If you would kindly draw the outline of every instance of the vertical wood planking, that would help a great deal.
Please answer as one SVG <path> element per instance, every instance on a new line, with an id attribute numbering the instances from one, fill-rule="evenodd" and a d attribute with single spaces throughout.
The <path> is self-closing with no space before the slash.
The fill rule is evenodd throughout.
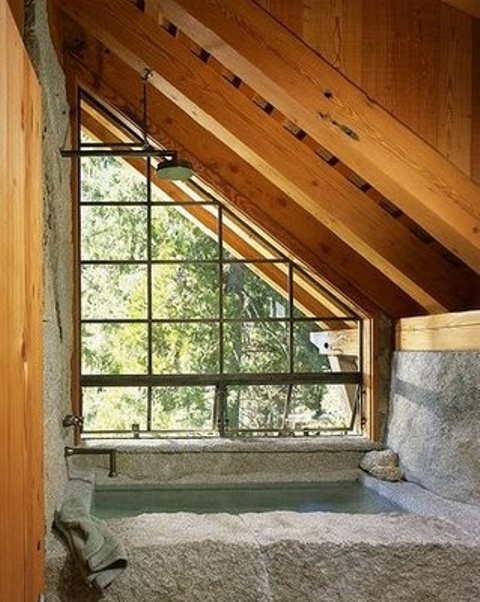
<path id="1" fill-rule="evenodd" d="M 471 175 L 472 179 L 480 185 L 480 19 L 473 19 L 472 24 L 472 116 Z"/>
<path id="2" fill-rule="evenodd" d="M 392 112 L 389 106 L 391 102 L 390 96 L 393 77 L 393 65 L 389 57 L 389 39 L 390 21 L 389 0 L 364 0 L 365 9 L 363 15 L 362 73 L 359 85 L 363 85 L 366 92 L 380 104 Z"/>
<path id="3" fill-rule="evenodd" d="M 438 58 L 439 5 L 437 0 L 405 0 L 401 2 L 394 2 L 383 0 L 364 0 L 364 29 L 362 89 L 379 103 L 428 142 L 435 145 L 438 108 L 438 69 L 435 64 Z"/>
<path id="4" fill-rule="evenodd" d="M 0 421 L 2 428 L 0 447 L 0 599 L 11 602 L 37 601 L 43 585 L 43 440 L 41 333 L 42 329 L 41 274 L 41 173 L 40 90 L 6 0 L 0 0 L 0 138 L 0 313 L 2 317 L 2 334 L 0 338 Z"/>
<path id="5" fill-rule="evenodd" d="M 0 312 L 9 318 L 2 320 L 2 335 L 0 339 L 0 364 L 2 375 L 0 382 L 0 419 L 3 435 L 0 439 L 0 472 L 1 476 L 0 507 L 0 599 L 15 600 L 18 584 L 23 597 L 24 577 L 20 572 L 23 559 L 26 555 L 25 536 L 26 517 L 25 508 L 25 443 L 20 424 L 24 401 L 23 385 L 21 375 L 21 338 L 24 300 L 23 277 L 13 285 L 12 277 L 18 273 L 22 264 L 23 242 L 23 232 L 18 198 L 23 197 L 22 180 L 17 178 L 20 169 L 21 150 L 12 154 L 9 148 L 13 141 L 13 125 L 18 126 L 20 119 L 20 97 L 21 81 L 10 65 L 19 59 L 20 43 L 18 36 L 11 35 L 17 30 L 7 6 L 4 0 L 0 6 L 0 88 L 3 92 L 0 96 L 0 221 Z M 20 531 L 13 534 L 11 525 L 19 525 Z"/>
<path id="6" fill-rule="evenodd" d="M 9 7 L 18 29 L 21 35 L 23 36 L 24 28 L 24 8 L 25 0 L 8 0 Z"/>
<path id="7" fill-rule="evenodd" d="M 372 98 L 445 156 L 465 173 L 480 182 L 480 119 L 479 64 L 480 59 L 479 20 L 438 0 L 319 0 L 297 3 L 290 0 L 254 0 L 368 94 Z"/>
<path id="8" fill-rule="evenodd" d="M 282 23 L 296 35 L 301 38 L 302 37 L 303 17 L 303 2 L 293 2 L 290 0 L 253 0 L 260 6 L 265 9 L 280 22 Z"/>
<path id="9" fill-rule="evenodd" d="M 438 119 L 438 134 L 437 147 L 440 152 L 463 171 L 470 175 L 471 165 L 472 111 L 472 19 L 467 15 L 442 3 L 441 12 L 441 39 L 439 71 L 440 75 L 439 90 L 440 105 Z"/>
<path id="10" fill-rule="evenodd" d="M 302 36 L 304 40 L 324 58 L 337 69 L 358 85 L 361 85 L 362 63 L 363 2 L 348 0 L 332 0 L 328 2 L 314 2 L 304 5 L 303 12 L 303 27 Z"/>

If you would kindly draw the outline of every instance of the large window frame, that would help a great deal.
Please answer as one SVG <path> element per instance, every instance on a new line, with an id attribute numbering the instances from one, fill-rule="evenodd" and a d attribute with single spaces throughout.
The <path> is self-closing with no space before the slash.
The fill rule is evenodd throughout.
<path id="1" fill-rule="evenodd" d="M 82 430 L 82 438 L 101 437 L 148 437 L 268 435 L 282 434 L 303 435 L 326 433 L 360 433 L 363 425 L 362 421 L 364 344 L 363 319 L 283 252 L 275 247 L 252 227 L 215 198 L 198 177 L 189 186 L 200 199 L 183 202 L 153 199 L 153 166 L 149 156 L 146 160 L 146 198 L 129 202 L 101 201 L 84 201 L 81 194 L 82 169 L 80 159 L 77 167 L 79 186 L 76 220 L 78 226 L 76 240 L 77 265 L 78 328 L 90 324 L 118 324 L 126 321 L 117 319 L 94 319 L 82 317 L 81 298 L 81 275 L 83 267 L 99 265 L 143 265 L 147 271 L 147 316 L 135 321 L 147 326 L 148 367 L 145 374 L 84 374 L 81 369 L 82 341 L 78 332 L 78 358 L 80 409 L 82 415 L 82 391 L 112 387 L 145 387 L 147 391 L 147 407 L 146 428 L 142 429 L 135 423 L 129 430 Z M 81 255 L 81 210 L 92 205 L 97 206 L 139 206 L 147 209 L 147 255 L 145 259 L 116 261 L 83 259 Z M 207 264 L 215 267 L 218 273 L 218 316 L 209 318 L 170 319 L 154 317 L 152 309 L 154 301 L 152 281 L 154 267 L 173 263 L 194 266 Z M 176 208 L 194 206 L 214 208 L 218 216 L 217 257 L 209 259 L 155 259 L 152 255 L 152 208 L 171 206 Z M 198 324 L 215 324 L 218 328 L 218 372 L 205 374 L 159 374 L 154 371 L 153 330 L 157 324 Z M 251 267 L 255 264 L 278 266 L 285 274 L 288 288 L 284 292 L 288 308 L 287 316 L 254 318 L 229 317 L 225 315 L 223 277 L 227 266 Z M 285 371 L 272 373 L 264 372 L 232 373 L 225 369 L 224 332 L 229 325 L 256 321 L 284 325 L 288 334 L 288 366 Z M 354 324 L 358 333 L 357 365 L 355 370 L 322 372 L 300 372 L 295 369 L 295 327 L 310 322 L 313 326 L 324 324 L 340 328 L 346 324 Z M 292 392 L 297 385 L 339 385 L 355 389 L 350 423 L 341 427 L 287 428 L 287 419 Z M 210 429 L 152 429 L 152 402 L 154 389 L 165 387 L 196 387 L 212 387 L 215 392 L 213 403 L 213 421 Z M 242 428 L 229 424 L 228 393 L 232 387 L 248 385 L 282 385 L 286 391 L 283 423 L 275 428 Z M 270 250 L 269 257 L 245 258 L 226 255 L 224 241 L 225 223 L 229 220 L 238 223 L 248 235 L 261 242 L 262 248 Z M 340 316 L 315 314 L 307 316 L 298 314 L 295 298 L 296 276 L 301 277 L 309 286 L 345 312 Z"/>

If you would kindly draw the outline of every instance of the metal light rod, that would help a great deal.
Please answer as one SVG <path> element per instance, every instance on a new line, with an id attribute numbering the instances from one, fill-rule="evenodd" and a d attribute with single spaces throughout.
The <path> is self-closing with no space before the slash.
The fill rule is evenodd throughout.
<path id="1" fill-rule="evenodd" d="M 70 158 L 73 157 L 99 157 L 103 156 L 126 157 L 130 157 L 134 156 L 139 157 L 154 157 L 175 159 L 177 154 L 176 151 L 168 150 L 161 150 L 150 147 L 144 148 L 121 147 L 113 148 L 109 146 L 103 148 L 96 147 L 90 148 L 84 148 L 68 150 L 62 149 L 60 151 L 62 157 Z"/>

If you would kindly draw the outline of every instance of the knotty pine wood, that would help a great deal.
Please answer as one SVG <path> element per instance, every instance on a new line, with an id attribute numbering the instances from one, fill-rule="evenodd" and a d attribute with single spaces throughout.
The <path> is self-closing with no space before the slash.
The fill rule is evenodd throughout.
<path id="1" fill-rule="evenodd" d="M 467 31 L 466 16 L 473 30 L 478 26 L 480 0 L 318 0 L 306 3 L 294 3 L 289 0 L 253 0 L 267 11 L 349 79 L 364 90 L 370 98 L 391 113 L 440 152 L 448 151 L 448 160 L 479 182 L 480 178 L 470 165 L 470 153 L 479 152 L 477 147 L 470 149 L 463 142 L 465 128 L 471 119 L 470 110 L 472 102 L 466 93 L 476 81 L 465 68 L 451 73 L 448 80 L 441 76 L 446 55 L 450 63 L 475 62 L 480 52 L 480 46 L 476 46 L 469 58 L 457 54 L 463 46 L 468 45 L 475 36 Z M 463 40 L 453 34 L 447 22 L 463 21 Z M 445 149 L 445 140 L 440 144 L 445 124 L 452 121 L 448 109 L 456 116 L 449 129 L 450 139 Z M 480 127 L 480 115 L 474 113 L 470 124 L 473 130 Z M 441 101 L 447 93 L 450 97 L 450 107 Z M 465 12 L 462 16 L 456 8 Z M 472 17 L 477 10 L 477 19 Z"/>
<path id="2" fill-rule="evenodd" d="M 289 29 L 293 30 L 307 41 L 314 44 L 315 49 L 333 66 L 343 74 L 348 74 L 351 79 L 357 81 L 361 79 L 363 65 L 361 49 L 363 33 L 363 15 L 364 9 L 362 1 L 352 2 L 346 2 L 342 0 L 334 0 L 327 2 L 312 2 L 303 4 L 303 10 L 300 10 L 299 3 L 290 3 L 297 13 L 296 23 L 289 18 L 278 13 L 280 3 L 265 3 L 282 23 L 288 24 Z"/>
<path id="3" fill-rule="evenodd" d="M 469 311 L 428 316 L 405 318 L 398 321 L 396 327 L 396 350 L 403 351 L 457 351 L 480 350 L 480 311 Z"/>
<path id="4" fill-rule="evenodd" d="M 480 273 L 480 190 L 419 138 L 385 112 L 373 106 L 367 97 L 267 16 L 248 0 L 158 0 L 166 16 L 208 51 L 262 95 L 290 119 L 391 200 L 447 248 Z M 406 79 L 410 105 L 424 109 L 417 97 L 421 88 L 416 80 Z M 407 38 L 399 43 L 407 49 L 418 54 L 413 43 Z M 398 22 L 402 25 L 413 17 L 399 10 Z M 346 125 L 355 135 L 354 139 L 345 135 L 338 124 Z M 462 51 L 454 54 L 462 58 Z M 396 2 L 392 4 L 397 9 L 400 5 Z M 463 53 L 471 60 L 468 51 Z M 330 96 L 324 98 L 327 89 Z M 426 94 L 431 98 L 428 88 Z"/>
<path id="5" fill-rule="evenodd" d="M 2 427 L 0 446 L 0 599 L 10 602 L 36 602 L 43 588 L 44 521 L 43 500 L 42 316 L 41 131 L 40 88 L 26 54 L 17 28 L 5 0 L 0 0 L 0 134 L 0 312 L 2 318 L 2 335 L 0 339 L 0 423 Z"/>
<path id="6" fill-rule="evenodd" d="M 340 175 L 312 157 L 310 152 L 284 130 L 273 128 L 270 121 L 254 110 L 251 102 L 210 70 L 203 62 L 127 2 L 116 2 L 114 10 L 111 2 L 97 4 L 90 0 L 61 3 L 62 10 L 98 37 L 134 69 L 138 71 L 146 63 L 153 68 L 154 74 L 151 83 L 206 129 L 215 133 L 217 137 L 313 216 L 334 232 L 370 262 L 384 271 L 388 277 L 431 312 L 439 311 L 443 307 L 455 306 L 468 284 L 434 253 L 423 246 L 413 234 L 389 218 L 378 206 Z"/>
<path id="7" fill-rule="evenodd" d="M 332 234 L 319 222 L 315 222 L 289 198 L 264 178 L 256 174 L 252 168 L 156 90 L 151 90 L 149 98 L 150 113 L 149 132 L 155 139 L 167 148 L 177 148 L 182 155 L 193 163 L 198 174 L 217 188 L 233 207 L 264 228 L 268 228 L 269 232 L 292 252 L 294 257 L 310 266 L 316 273 L 320 274 L 356 303 L 357 307 L 367 313 L 375 313 L 378 306 L 391 315 L 414 315 L 422 312 L 421 307 L 408 297 L 403 290 L 389 282 L 385 276 L 348 248 L 344 242 Z M 80 77 L 82 85 L 137 122 L 141 122 L 140 85 L 137 73 L 129 68 L 112 53 L 105 53 L 101 48 L 93 47 L 89 41 L 81 58 L 69 58 L 73 65 L 68 69 Z M 358 289 L 363 290 L 365 294 L 359 294 Z"/>

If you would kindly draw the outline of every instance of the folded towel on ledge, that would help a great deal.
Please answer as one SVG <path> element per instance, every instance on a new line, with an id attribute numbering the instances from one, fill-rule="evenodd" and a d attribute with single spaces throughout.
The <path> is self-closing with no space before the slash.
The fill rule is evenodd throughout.
<path id="1" fill-rule="evenodd" d="M 122 543 L 118 540 L 104 522 L 95 517 L 91 516 L 83 501 L 71 496 L 64 501 L 60 510 L 55 513 L 54 525 L 64 536 L 74 556 L 86 575 L 87 583 L 101 589 L 106 588 L 127 567 L 127 555 Z"/>

